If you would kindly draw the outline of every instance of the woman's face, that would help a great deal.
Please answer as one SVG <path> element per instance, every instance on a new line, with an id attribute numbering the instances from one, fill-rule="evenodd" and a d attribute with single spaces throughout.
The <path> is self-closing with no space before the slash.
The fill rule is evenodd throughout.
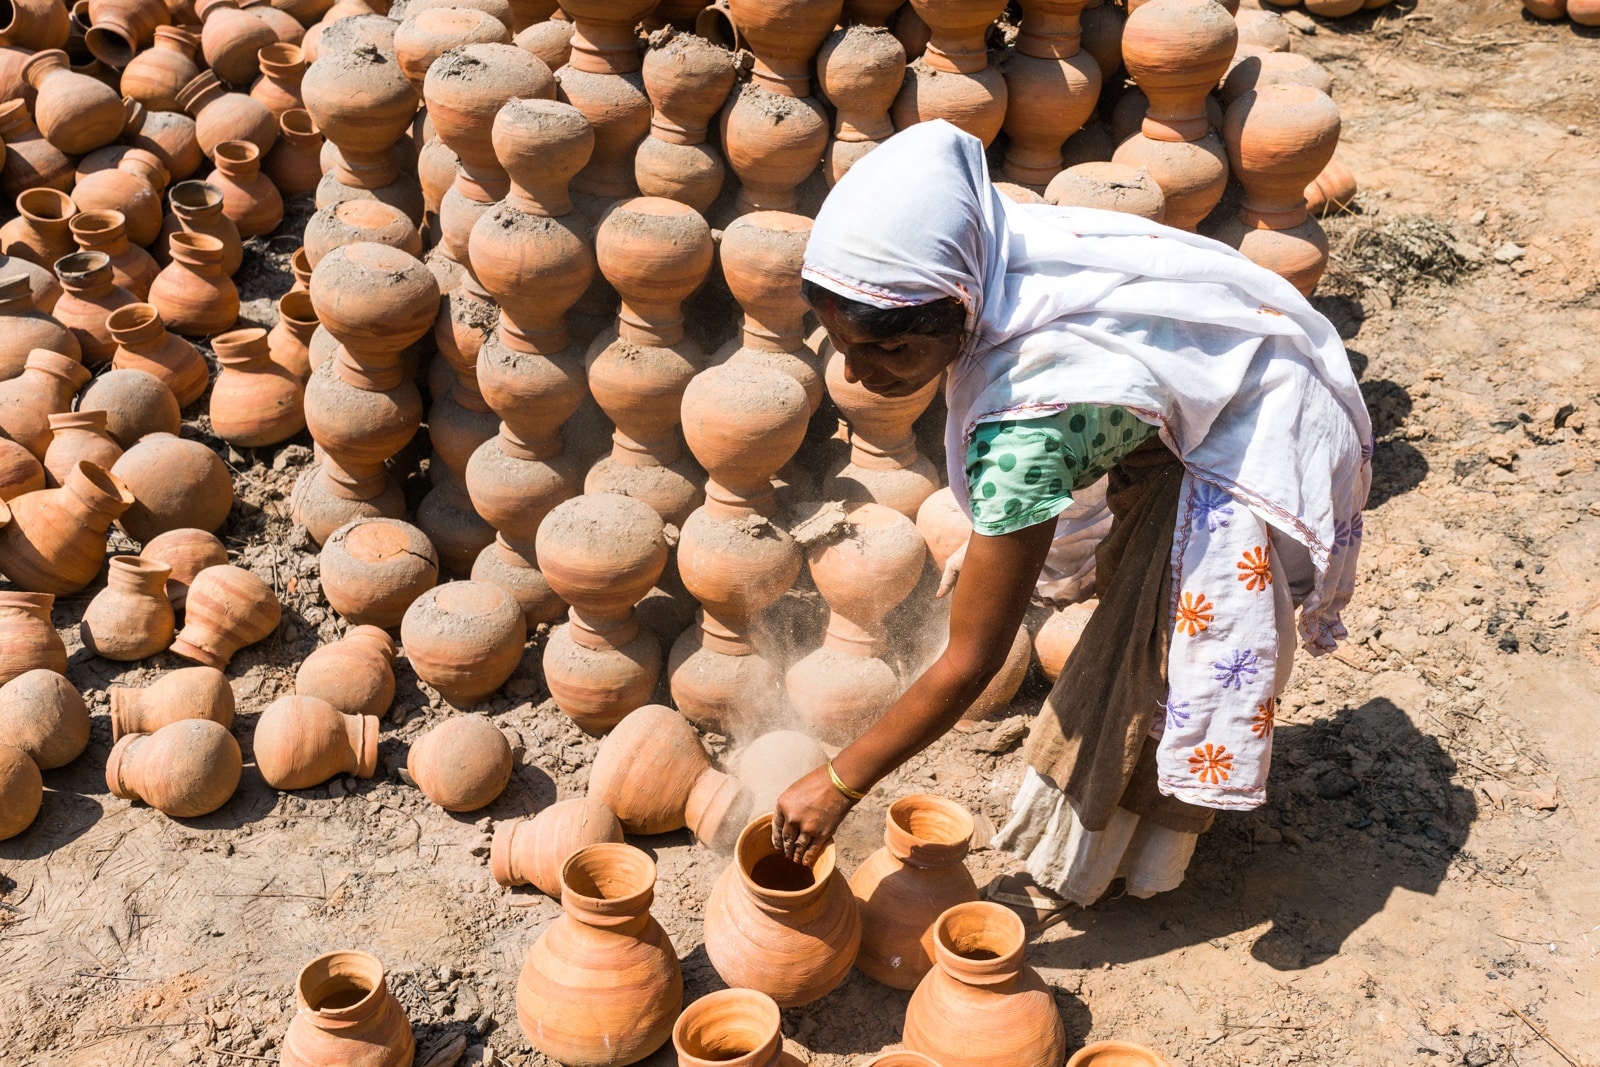
<path id="1" fill-rule="evenodd" d="M 887 338 L 872 338 L 844 318 L 822 307 L 817 313 L 834 346 L 845 359 L 845 378 L 882 397 L 904 397 L 915 393 L 937 378 L 960 355 L 961 335 L 904 334 Z"/>

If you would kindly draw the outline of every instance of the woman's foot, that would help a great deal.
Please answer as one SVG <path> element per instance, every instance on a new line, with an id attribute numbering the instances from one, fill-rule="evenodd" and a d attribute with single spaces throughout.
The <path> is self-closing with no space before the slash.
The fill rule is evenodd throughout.
<path id="1" fill-rule="evenodd" d="M 1024 872 L 1007 874 L 997 877 L 983 889 L 984 899 L 1007 906 L 1021 917 L 1030 940 L 1062 921 L 1078 906 L 1073 902 L 1059 897 L 1038 885 L 1030 875 Z"/>

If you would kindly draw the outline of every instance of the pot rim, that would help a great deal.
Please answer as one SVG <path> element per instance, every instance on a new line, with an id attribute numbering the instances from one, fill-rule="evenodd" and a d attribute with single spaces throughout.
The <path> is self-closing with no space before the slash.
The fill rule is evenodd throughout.
<path id="1" fill-rule="evenodd" d="M 765 1067 L 774 1062 L 773 1056 L 782 1047 L 781 1016 L 777 1003 L 767 993 L 747 988 L 727 988 L 707 994 L 684 1008 L 672 1029 L 672 1041 L 681 1067 Z M 761 1030 L 761 1043 L 749 1048 L 709 1048 L 697 1045 L 707 1055 L 700 1055 L 686 1046 L 691 1039 L 703 1036 L 692 1032 L 708 1015 L 718 1022 L 713 1014 L 724 1007 L 735 1009 L 734 1021 L 753 1024 L 740 1029 Z M 753 1041 L 745 1040 L 740 1045 L 752 1045 Z"/>
<path id="2" fill-rule="evenodd" d="M 168 191 L 169 202 L 176 212 L 179 208 L 190 211 L 220 210 L 223 203 L 223 197 L 220 190 L 201 179 L 188 179 L 172 185 Z M 202 198 L 199 203 L 188 202 L 194 197 Z"/>
<path id="3" fill-rule="evenodd" d="M 934 946 L 937 964 L 965 985 L 999 985 L 1014 979 L 1024 965 L 1026 934 L 1023 922 L 1017 914 L 1001 904 L 979 900 L 954 905 L 941 914 L 934 924 Z M 962 932 L 955 928 L 970 924 L 975 944 L 963 945 L 957 940 Z M 964 953 L 979 949 L 994 953 L 993 959 L 975 959 Z"/>
<path id="4" fill-rule="evenodd" d="M 1072 1055 L 1065 1067 L 1096 1067 L 1100 1053 L 1117 1053 L 1119 1057 L 1111 1062 L 1116 1065 L 1129 1065 L 1128 1056 L 1140 1057 L 1140 1067 L 1169 1067 L 1168 1061 L 1150 1048 L 1131 1042 L 1119 1040 L 1105 1040 L 1089 1043 Z"/>
<path id="5" fill-rule="evenodd" d="M 778 853 L 771 843 L 771 827 L 774 817 L 771 812 L 751 820 L 740 834 L 735 849 L 734 864 L 746 889 L 762 900 L 794 907 L 824 892 L 836 869 L 836 844 L 830 841 L 811 869 L 813 885 L 797 890 L 774 890 L 761 885 L 753 879 L 751 872 L 759 861 Z"/>
<path id="6" fill-rule="evenodd" d="M 646 915 L 653 900 L 657 871 L 655 862 L 641 850 L 625 843 L 603 842 L 586 846 L 571 855 L 561 869 L 562 907 L 585 925 L 614 926 L 626 924 Z M 594 875 L 603 871 L 620 877 L 620 895 L 593 895 L 574 888 L 573 884 L 581 874 L 587 874 L 586 882 L 604 893 L 604 888 L 595 883 Z"/>
<path id="7" fill-rule="evenodd" d="M 68 222 L 77 212 L 76 205 L 68 194 L 57 189 L 45 187 L 35 187 L 24 190 L 17 195 L 15 205 L 19 213 L 31 222 Z M 55 214 L 50 213 L 51 208 L 56 210 Z"/>
<path id="8" fill-rule="evenodd" d="M 968 853 L 975 826 L 973 818 L 966 808 L 952 800 L 932 794 L 912 794 L 899 798 L 890 804 L 885 816 L 885 844 L 896 857 L 915 866 L 947 866 L 961 862 Z M 934 836 L 926 826 L 913 826 L 916 816 L 931 813 L 935 821 L 954 825 L 955 832 L 949 835 Z"/>
<path id="9" fill-rule="evenodd" d="M 383 964 L 375 955 L 361 950 L 336 950 L 315 958 L 302 967 L 295 984 L 296 999 L 299 1010 L 324 1022 L 339 1023 L 354 1023 L 371 1016 L 381 1001 L 388 996 Z M 340 977 L 361 979 L 368 988 L 366 994 L 353 1004 L 340 1008 L 321 1008 L 313 1007 L 307 986 L 314 981 L 322 984 Z M 318 987 L 312 987 L 309 992 L 314 995 Z"/>

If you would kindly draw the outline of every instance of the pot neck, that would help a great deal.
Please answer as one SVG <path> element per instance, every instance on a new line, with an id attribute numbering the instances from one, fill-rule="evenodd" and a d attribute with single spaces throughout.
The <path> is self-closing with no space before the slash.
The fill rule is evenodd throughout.
<path id="1" fill-rule="evenodd" d="M 165 599 L 165 585 L 172 572 L 172 566 L 145 558 L 114 556 L 108 565 L 107 584 L 131 592 Z"/>
<path id="2" fill-rule="evenodd" d="M 638 637 L 640 629 L 636 611 L 630 607 L 625 614 L 618 616 L 597 616 L 574 607 L 568 612 L 572 630 L 570 636 L 577 644 L 595 651 L 610 651 L 619 649 Z"/>

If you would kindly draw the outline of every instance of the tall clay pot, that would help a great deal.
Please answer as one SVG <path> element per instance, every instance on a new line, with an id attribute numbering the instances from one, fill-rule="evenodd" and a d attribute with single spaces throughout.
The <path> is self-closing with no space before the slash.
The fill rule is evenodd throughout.
<path id="1" fill-rule="evenodd" d="M 801 1067 L 804 1062 L 784 1052 L 779 1007 L 768 995 L 752 989 L 724 989 L 707 994 L 687 1007 L 674 1025 L 673 1040 L 680 1067 Z"/>
<path id="2" fill-rule="evenodd" d="M 171 263 L 160 272 L 151 286 L 148 302 L 157 308 L 170 329 L 185 336 L 200 337 L 223 333 L 231 328 L 238 319 L 240 307 L 239 293 L 231 278 L 223 273 L 223 241 L 205 234 L 180 232 L 170 236 Z"/>
<path id="3" fill-rule="evenodd" d="M 52 437 L 44 459 L 47 487 L 59 487 L 80 462 L 87 461 L 109 470 L 122 455 L 122 448 L 106 433 L 106 415 L 102 410 L 54 413 L 48 417 Z"/>
<path id="4" fill-rule="evenodd" d="M 106 327 L 118 346 L 112 357 L 112 368 L 138 370 L 156 377 L 171 389 L 180 406 L 187 407 L 202 395 L 210 381 L 209 367 L 193 344 L 169 332 L 158 310 L 149 303 L 134 303 L 119 308 L 107 316 Z"/>
<path id="5" fill-rule="evenodd" d="M 81 462 L 60 487 L 17 496 L 10 504 L 12 521 L 0 529 L 0 569 L 16 586 L 29 591 L 66 595 L 84 588 L 94 580 L 104 563 L 107 532 L 111 523 L 133 503 L 133 497 L 121 480 L 102 468 Z"/>
<path id="6" fill-rule="evenodd" d="M 0 591 L 0 686 L 31 670 L 45 669 L 64 675 L 67 669 L 67 655 L 63 641 L 51 621 L 51 608 L 55 598 L 53 594 L 9 591 Z"/>
<path id="7" fill-rule="evenodd" d="M 559 73 L 558 99 L 575 107 L 588 119 L 594 131 L 594 151 L 572 183 L 573 190 L 595 197 L 617 199 L 635 195 L 634 158 L 637 147 L 648 133 L 653 111 L 640 74 L 642 61 L 632 27 L 655 5 L 648 0 L 567 0 L 561 8 L 575 24 L 569 63 Z"/>
<path id="8" fill-rule="evenodd" d="M 375 956 L 359 951 L 338 951 L 314 959 L 302 969 L 296 983 L 297 1010 L 282 1043 L 281 1067 L 326 1067 L 335 1063 L 363 1067 L 411 1067 L 415 1046 L 410 1024 L 404 1010 L 387 987 L 382 964 Z"/>
<path id="9" fill-rule="evenodd" d="M 43 460 L 51 439 L 49 416 L 69 410 L 74 395 L 90 377 L 90 371 L 73 358 L 43 349 L 29 351 L 22 374 L 0 383 L 0 433 L 25 448 L 37 459 Z"/>
<path id="10" fill-rule="evenodd" d="M 879 23 L 836 32 L 828 38 L 817 57 L 818 85 L 836 109 L 834 129 L 826 150 L 823 174 L 831 188 L 853 164 L 896 132 L 889 111 L 903 84 L 907 54 L 897 39 Z"/>
<path id="11" fill-rule="evenodd" d="M 77 213 L 76 205 L 66 193 L 51 188 L 32 188 L 18 194 L 15 201 L 17 216 L 0 228 L 0 247 L 6 255 L 29 261 L 47 269 L 53 269 L 57 260 L 72 253 L 76 247 L 69 230 L 69 221 Z"/>
<path id="12" fill-rule="evenodd" d="M 110 258 L 105 252 L 75 252 L 56 261 L 55 268 L 63 288 L 63 294 L 54 311 L 55 318 L 74 332 L 87 365 L 94 366 L 109 362 L 117 346 L 106 325 L 106 316 L 119 308 L 139 301 L 137 296 L 116 284 Z"/>
<path id="13" fill-rule="evenodd" d="M 127 290 L 139 301 L 148 297 L 149 288 L 160 269 L 154 258 L 143 248 L 130 243 L 123 214 L 115 209 L 81 211 L 69 222 L 69 229 L 79 247 L 86 252 L 102 252 L 111 260 L 113 284 Z"/>
<path id="14" fill-rule="evenodd" d="M 237 447 L 259 447 L 281 443 L 304 429 L 303 390 L 298 377 L 271 361 L 266 330 L 258 327 L 221 333 L 211 341 L 221 369 L 213 386 L 208 407 L 214 434 Z"/>
<path id="15" fill-rule="evenodd" d="M 754 819 L 740 835 L 733 861 L 715 883 L 705 911 L 705 949 L 718 974 L 732 986 L 757 989 L 787 1008 L 819 1000 L 843 981 L 855 959 L 861 941 L 861 923 L 854 897 L 835 865 L 835 846 L 830 844 L 810 869 L 782 857 L 772 845 L 772 815 Z"/>
<path id="16" fill-rule="evenodd" d="M 515 819 L 499 822 L 495 828 L 490 855 L 491 873 L 501 886 L 533 885 L 546 894 L 559 898 L 561 894 L 561 871 L 571 856 L 588 845 L 606 842 L 621 843 L 624 839 L 623 825 L 604 803 L 591 797 L 565 799 L 550 806 L 531 819 Z"/>
<path id="17" fill-rule="evenodd" d="M 141 801 L 174 818 L 194 818 L 214 812 L 229 800 L 237 788 L 242 772 L 242 755 L 238 743 L 226 727 L 208 719 L 186 719 L 167 724 L 151 734 L 127 733 L 115 744 L 107 761 L 105 779 L 109 791 L 118 798 Z"/>
<path id="18" fill-rule="evenodd" d="M 125 126 L 126 116 L 119 94 L 103 82 L 71 70 L 66 52 L 53 48 L 34 54 L 24 69 L 24 75 L 37 94 L 33 107 L 34 121 L 45 139 L 62 152 L 69 155 L 82 155 L 116 141 Z"/>
<path id="19" fill-rule="evenodd" d="M 217 170 L 206 180 L 223 195 L 223 213 L 234 222 L 242 238 L 267 235 L 275 230 L 284 218 L 284 204 L 279 190 L 261 171 L 261 149 L 250 141 L 224 141 L 216 146 L 212 155 Z"/>
<path id="20" fill-rule="evenodd" d="M 136 556 L 113 556 L 109 562 L 106 588 L 96 595 L 86 609 L 80 624 L 80 634 L 86 647 L 95 654 L 110 660 L 129 662 L 144 659 L 166 649 L 170 644 L 175 631 L 174 611 L 165 591 L 165 585 L 172 572 L 170 565 Z"/>
<path id="21" fill-rule="evenodd" d="M 605 843 L 588 846 L 571 857 L 563 868 L 562 913 L 528 951 L 516 989 L 518 1019 L 529 1042 L 546 1056 L 569 1067 L 618 1067 L 644 1059 L 668 1040 L 683 1000 L 683 979 L 675 951 L 664 930 L 649 913 L 656 875 L 655 864 L 642 852 L 626 844 Z"/>
<path id="22" fill-rule="evenodd" d="M 913 426 L 941 387 L 937 378 L 922 389 L 903 397 L 884 397 L 873 394 L 858 382 L 847 380 L 844 357 L 825 341 L 821 351 L 827 358 L 825 377 L 827 390 L 851 428 L 849 457 L 829 471 L 823 485 L 824 498 L 851 501 L 872 501 L 914 519 L 920 505 L 941 485 L 941 475 L 919 449 Z"/>
<path id="23" fill-rule="evenodd" d="M 151 686 L 140 689 L 112 685 L 108 691 L 113 742 L 130 733 L 153 733 L 170 723 L 191 719 L 206 719 L 231 729 L 235 712 L 235 698 L 223 672 L 211 667 L 197 666 L 164 672 Z"/>
<path id="24" fill-rule="evenodd" d="M 1021 30 L 1005 69 L 1008 101 L 1004 127 L 1009 139 L 1003 171 L 1007 179 L 1040 190 L 1062 169 L 1062 145 L 1090 117 L 1101 92 L 1102 72 L 1092 56 L 1082 51 L 1079 16 L 1087 0 L 1027 0 Z"/>
<path id="25" fill-rule="evenodd" d="M 722 189 L 726 168 L 719 151 L 706 143 L 708 128 L 732 88 L 736 74 L 734 55 L 694 35 L 672 34 L 652 46 L 644 60 L 642 71 L 644 86 L 654 106 L 650 136 L 640 144 L 634 163 L 635 178 L 642 195 L 677 200 L 704 214 Z"/>
<path id="26" fill-rule="evenodd" d="M 925 53 L 908 66 L 905 81 L 891 111 L 898 130 L 919 122 L 943 118 L 988 144 L 998 135 L 1005 119 L 1009 96 L 1004 75 L 988 64 L 986 38 L 988 27 L 1004 8 L 1004 0 L 912 0 L 911 7 L 928 27 L 930 34 Z"/>
<path id="27" fill-rule="evenodd" d="M 397 645 L 387 633 L 374 625 L 355 626 L 341 640 L 319 648 L 306 657 L 296 672 L 294 689 L 298 695 L 321 698 L 344 715 L 385 716 L 393 703 L 396 685 L 393 668 Z"/>
<path id="28" fill-rule="evenodd" d="M 935 966 L 915 990 L 906 1011 L 904 1042 L 909 1049 L 936 1057 L 944 1067 L 988 1067 L 999 1062 L 1028 1067 L 1060 1067 L 1065 1059 L 1066 1037 L 1061 1017 L 1051 990 L 1024 960 L 1026 935 L 1020 917 L 1002 905 L 981 901 L 955 905 L 940 916 L 934 926 Z"/>
<path id="29" fill-rule="evenodd" d="M 526 623 L 515 601 L 500 588 L 483 582 L 452 582 L 425 591 L 407 608 L 401 627 L 401 643 L 418 677 L 434 687 L 453 706 L 467 708 L 489 696 L 507 680 L 521 661 L 526 635 Z"/>
<path id="30" fill-rule="evenodd" d="M 226 565 L 213 567 L 200 572 L 190 586 L 185 607 L 185 625 L 172 645 L 172 652 L 201 664 L 223 669 L 239 649 L 264 639 L 276 630 L 281 617 L 281 607 L 274 592 L 262 579 L 239 567 Z"/>
<path id="31" fill-rule="evenodd" d="M 368 779 L 376 772 L 379 723 L 375 716 L 342 714 L 330 704 L 315 697 L 294 695 L 280 697 L 261 712 L 256 724 L 253 746 L 257 768 L 268 785 L 281 790 L 296 790 L 314 787 L 342 773 Z"/>

